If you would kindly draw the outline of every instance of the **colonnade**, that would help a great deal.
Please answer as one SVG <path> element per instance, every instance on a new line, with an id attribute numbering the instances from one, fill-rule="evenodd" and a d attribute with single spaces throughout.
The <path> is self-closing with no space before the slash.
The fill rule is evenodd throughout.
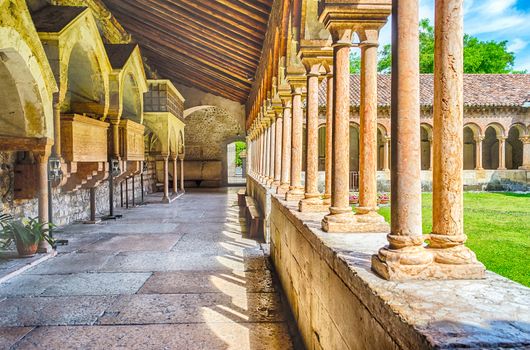
<path id="1" fill-rule="evenodd" d="M 386 15 L 358 14 L 357 9 L 323 4 L 319 19 L 330 33 L 333 48 L 307 49 L 301 45 L 298 55 L 307 71 L 304 76 L 286 74 L 286 83 L 291 89 L 277 89 L 282 103 L 274 108 L 271 99 L 264 99 L 258 115 L 249 129 L 250 161 L 249 174 L 289 202 L 298 203 L 298 210 L 322 213 L 321 229 L 326 232 L 361 233 L 388 232 L 388 244 L 372 257 L 372 269 L 387 280 L 484 278 L 484 267 L 464 244 L 466 240 L 463 227 L 463 19 L 462 0 L 436 0 L 435 90 L 432 164 L 433 172 L 433 233 L 423 236 L 421 205 L 421 146 L 420 129 L 418 1 L 394 0 Z M 391 10 L 393 17 L 393 62 L 391 127 L 392 131 L 391 148 L 391 226 L 377 213 L 377 52 L 379 32 Z M 360 205 L 353 211 L 349 201 L 349 157 L 350 91 L 349 55 L 355 33 L 360 40 L 355 46 L 361 49 L 360 168 Z M 316 184 L 318 176 L 318 84 L 320 79 L 328 79 L 327 89 L 325 193 L 319 193 Z M 302 165 L 303 95 L 306 95 L 306 155 L 305 190 L 301 183 Z M 271 167 L 281 167 L 278 171 L 271 171 Z"/>

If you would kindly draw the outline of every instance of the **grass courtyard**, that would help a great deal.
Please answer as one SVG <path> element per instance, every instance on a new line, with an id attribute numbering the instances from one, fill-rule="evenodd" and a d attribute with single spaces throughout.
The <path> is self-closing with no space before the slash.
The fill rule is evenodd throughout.
<path id="1" fill-rule="evenodd" d="M 488 269 L 508 278 L 530 287 L 530 194 L 504 193 L 483 193 L 465 192 L 464 197 L 465 202 L 464 219 L 465 232 L 468 237 L 467 245 L 476 253 L 478 258 Z M 423 193 L 423 233 L 430 233 L 432 228 L 432 193 Z M 390 207 L 384 207 L 379 210 L 386 219 L 390 220 Z"/>

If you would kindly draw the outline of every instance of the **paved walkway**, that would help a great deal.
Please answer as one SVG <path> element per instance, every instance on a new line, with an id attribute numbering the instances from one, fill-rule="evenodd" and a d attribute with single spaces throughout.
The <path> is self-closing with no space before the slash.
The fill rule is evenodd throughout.
<path id="1" fill-rule="evenodd" d="M 128 210 L 120 221 L 95 225 L 70 225 L 60 237 L 70 239 L 70 246 L 59 247 L 59 255 L 0 285 L 0 348 L 31 349 L 275 349 L 290 349 L 292 344 L 279 295 L 276 290 L 261 245 L 253 240 L 242 238 L 243 225 L 239 218 L 235 189 L 205 192 L 201 191 L 191 192 L 169 205 L 153 204 Z"/>

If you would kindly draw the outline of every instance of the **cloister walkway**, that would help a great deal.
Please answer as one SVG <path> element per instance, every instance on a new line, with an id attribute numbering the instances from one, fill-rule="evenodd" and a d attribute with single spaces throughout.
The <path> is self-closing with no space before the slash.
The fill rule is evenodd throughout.
<path id="1" fill-rule="evenodd" d="M 79 349 L 290 349 L 292 345 L 285 313 L 261 244 L 253 240 L 244 238 L 244 222 L 240 221 L 235 190 L 192 191 L 170 205 L 152 204 L 127 210 L 123 219 L 98 225 L 85 225 L 79 224 L 68 226 L 59 237 L 71 240 L 69 245 L 58 249 L 59 255 L 0 285 L 0 348 Z"/>

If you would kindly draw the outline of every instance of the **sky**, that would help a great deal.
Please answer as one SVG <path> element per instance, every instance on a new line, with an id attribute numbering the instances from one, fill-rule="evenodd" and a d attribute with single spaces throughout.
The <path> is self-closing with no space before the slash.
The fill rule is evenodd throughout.
<path id="1" fill-rule="evenodd" d="M 464 0 L 464 29 L 465 33 L 475 36 L 482 40 L 508 41 L 508 49 L 516 55 L 515 70 L 522 70 L 526 69 L 530 73 L 530 0 Z M 434 0 L 420 0 L 420 18 L 429 18 L 434 24 Z M 383 29 L 380 36 L 382 46 L 391 42 L 390 21 Z"/>

